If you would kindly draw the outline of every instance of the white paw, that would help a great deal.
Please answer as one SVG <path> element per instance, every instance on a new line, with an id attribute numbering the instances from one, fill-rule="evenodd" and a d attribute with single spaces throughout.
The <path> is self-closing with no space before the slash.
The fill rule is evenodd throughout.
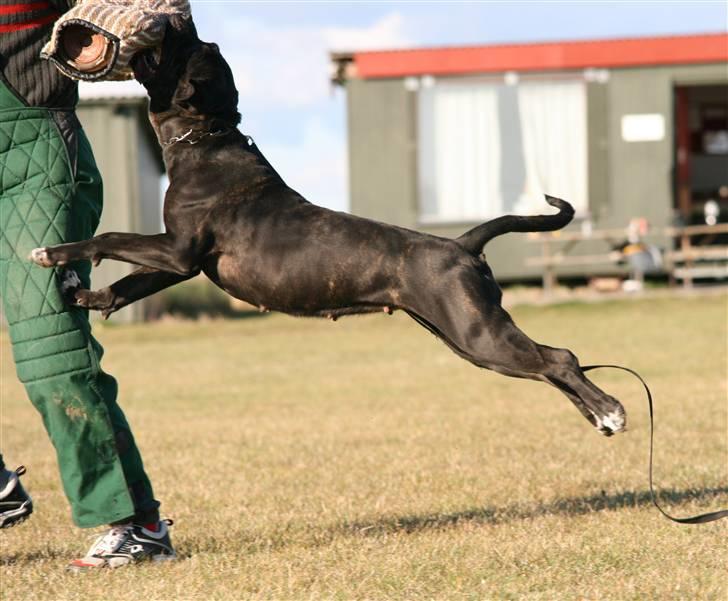
<path id="1" fill-rule="evenodd" d="M 624 414 L 621 412 L 614 411 L 602 417 L 599 416 L 595 416 L 597 421 L 597 427 L 600 432 L 608 436 L 622 431 L 625 429 L 626 421 Z"/>
<path id="2" fill-rule="evenodd" d="M 46 267 L 50 266 L 47 254 L 45 248 L 34 248 L 29 255 L 29 259 L 33 262 L 39 265 Z"/>
<path id="3" fill-rule="evenodd" d="M 75 270 L 71 269 L 65 269 L 63 273 L 60 286 L 62 294 L 66 294 L 70 290 L 74 290 L 81 287 L 82 283 L 78 275 Z"/>
<path id="4" fill-rule="evenodd" d="M 46 248 L 37 248 L 32 250 L 29 257 L 31 261 L 42 267 L 50 267 L 54 266 L 49 256 Z"/>

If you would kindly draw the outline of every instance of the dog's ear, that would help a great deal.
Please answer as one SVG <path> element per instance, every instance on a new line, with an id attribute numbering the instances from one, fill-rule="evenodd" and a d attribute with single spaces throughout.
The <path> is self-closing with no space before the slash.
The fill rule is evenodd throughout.
<path id="1" fill-rule="evenodd" d="M 196 92 L 203 89 L 205 85 L 215 78 L 216 72 L 214 68 L 214 63 L 211 63 L 209 54 L 212 51 L 202 44 L 190 57 L 188 61 L 184 72 L 179 81 L 175 95 L 175 101 L 182 103 L 189 101 Z"/>
<path id="2" fill-rule="evenodd" d="M 167 21 L 166 29 L 169 30 L 170 28 L 178 32 L 188 33 L 197 37 L 196 29 L 194 23 L 191 18 L 186 18 L 178 14 L 170 14 Z"/>
<path id="3" fill-rule="evenodd" d="M 217 116 L 222 118 L 239 120 L 237 109 L 238 96 L 230 68 L 221 56 L 216 45 L 212 44 L 205 44 L 190 57 L 185 71 L 178 84 L 174 97 L 174 101 L 191 113 L 203 114 L 209 116 Z"/>
<path id="4" fill-rule="evenodd" d="M 168 56 L 175 57 L 182 55 L 189 54 L 184 52 L 185 48 L 189 48 L 199 41 L 194 23 L 191 18 L 185 18 L 179 15 L 174 14 L 169 16 L 164 27 L 164 32 L 161 44 L 161 53 L 164 57 Z"/>
<path id="5" fill-rule="evenodd" d="M 195 93 L 196 89 L 194 82 L 185 76 L 179 83 L 174 94 L 174 101 L 182 106 L 186 106 L 191 98 Z"/>

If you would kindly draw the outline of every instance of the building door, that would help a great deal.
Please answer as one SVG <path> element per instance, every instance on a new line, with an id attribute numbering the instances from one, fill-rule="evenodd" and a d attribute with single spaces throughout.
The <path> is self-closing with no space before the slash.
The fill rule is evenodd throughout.
<path id="1" fill-rule="evenodd" d="M 674 206 L 683 224 L 698 224 L 728 222 L 728 85 L 707 85 L 703 86 L 679 86 L 675 88 L 675 177 Z"/>

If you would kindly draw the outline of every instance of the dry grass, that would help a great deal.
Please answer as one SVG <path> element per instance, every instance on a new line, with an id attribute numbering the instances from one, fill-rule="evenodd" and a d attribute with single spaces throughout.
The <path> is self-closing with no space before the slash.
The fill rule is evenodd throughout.
<path id="1" fill-rule="evenodd" d="M 647 490 L 647 408 L 640 385 L 626 374 L 603 372 L 593 377 L 628 406 L 631 432 L 608 440 L 598 435 L 559 392 L 542 384 L 510 379 L 471 367 L 403 315 L 344 319 L 335 323 L 273 316 L 263 318 L 96 328 L 107 350 L 104 366 L 122 382 L 122 403 L 133 426 L 165 514 L 177 520 L 172 535 L 182 560 L 167 566 L 148 565 L 74 577 L 62 568 L 91 541 L 71 525 L 57 476 L 54 455 L 39 419 L 14 378 L 6 337 L 2 339 L 2 447 L 7 460 L 28 465 L 26 481 L 38 508 L 30 522 L 1 535 L 1 599 L 461 599 L 726 599 L 726 523 L 684 527 L 666 521 L 650 505 Z M 656 400 L 656 480 L 665 503 L 681 516 L 728 504 L 726 432 L 726 296 L 708 298 L 644 300 L 513 309 L 515 319 L 533 339 L 573 349 L 583 362 L 618 362 L 640 371 L 650 384 Z"/>

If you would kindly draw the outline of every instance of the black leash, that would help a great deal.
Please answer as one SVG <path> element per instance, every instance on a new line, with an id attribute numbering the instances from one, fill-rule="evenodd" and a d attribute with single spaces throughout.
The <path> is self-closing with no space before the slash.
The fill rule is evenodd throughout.
<path id="1" fill-rule="evenodd" d="M 584 372 L 600 368 L 610 368 L 622 370 L 632 374 L 641 382 L 647 394 L 649 408 L 650 424 L 649 476 L 649 483 L 651 499 L 656 508 L 667 518 L 675 522 L 685 524 L 694 524 L 707 523 L 728 517 L 728 510 L 723 510 L 701 514 L 696 516 L 684 518 L 677 518 L 670 515 L 659 505 L 654 491 L 653 480 L 653 445 L 654 433 L 653 402 L 651 393 L 647 385 L 641 376 L 633 370 L 628 368 L 616 365 L 591 365 L 580 368 Z"/>

